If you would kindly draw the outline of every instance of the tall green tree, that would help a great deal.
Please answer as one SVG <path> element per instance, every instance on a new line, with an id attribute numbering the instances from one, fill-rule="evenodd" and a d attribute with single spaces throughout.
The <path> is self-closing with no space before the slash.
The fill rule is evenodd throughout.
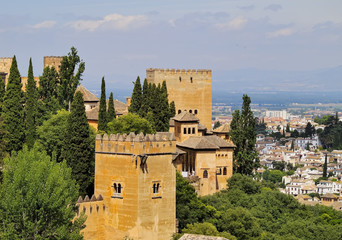
<path id="1" fill-rule="evenodd" d="M 62 150 L 62 158 L 65 159 L 68 165 L 72 170 L 72 174 L 77 183 L 80 187 L 80 194 L 83 195 L 87 194 L 91 195 L 93 190 L 92 188 L 92 184 L 94 172 L 94 148 L 91 146 L 93 141 L 89 133 L 90 132 L 89 127 L 86 116 L 84 102 L 82 93 L 78 91 L 75 95 L 74 99 L 71 105 L 71 112 L 68 118 L 66 131 L 65 138 Z"/>
<path id="2" fill-rule="evenodd" d="M 5 161 L 3 181 L 0 185 L 0 239 L 51 239 L 55 240 L 60 239 L 84 239 L 80 232 L 84 226 L 85 217 L 78 218 L 74 220 L 76 213 L 74 208 L 78 195 L 78 187 L 72 178 L 71 169 L 67 167 L 66 163 L 57 163 L 51 160 L 45 153 L 34 148 L 30 151 L 25 146 L 24 149 Z"/>
<path id="3" fill-rule="evenodd" d="M 114 101 L 113 94 L 111 91 L 109 98 L 108 107 L 107 117 L 108 115 L 108 122 L 112 121 L 115 117 L 116 119 L 116 113 L 114 105 Z"/>
<path id="4" fill-rule="evenodd" d="M 138 114 L 140 113 L 140 109 L 142 104 L 142 90 L 141 85 L 140 78 L 139 75 L 134 83 L 134 86 L 132 95 L 131 100 L 131 104 L 129 108 L 129 112 Z"/>
<path id="5" fill-rule="evenodd" d="M 4 80 L 0 77 L 0 116 L 2 111 L 2 106 L 5 94 L 5 84 Z"/>
<path id="6" fill-rule="evenodd" d="M 146 78 L 145 79 L 143 84 L 142 93 L 142 100 L 140 109 L 139 114 L 140 116 L 145 118 L 146 117 L 151 104 L 151 94 L 149 92 L 149 85 Z"/>
<path id="7" fill-rule="evenodd" d="M 98 119 L 98 130 L 101 131 L 105 131 L 107 128 L 108 119 L 107 112 L 106 96 L 105 81 L 103 76 L 101 86 L 101 93 L 99 106 Z"/>
<path id="8" fill-rule="evenodd" d="M 155 131 L 152 124 L 147 120 L 143 118 L 136 114 L 129 113 L 129 114 L 114 119 L 110 122 L 108 124 L 108 129 L 107 129 L 109 134 L 115 134 L 119 133 L 124 134 L 122 133 L 130 134 L 128 133 L 133 132 L 136 134 L 143 132 L 144 134 L 148 134 L 155 133 Z"/>
<path id="9" fill-rule="evenodd" d="M 26 95 L 27 97 L 25 106 L 26 118 L 26 142 L 29 148 L 32 148 L 34 144 L 36 137 L 36 128 L 38 112 L 38 93 L 35 80 L 34 79 L 32 63 L 31 57 L 29 63 L 28 75 L 28 79 L 26 87 Z"/>
<path id="10" fill-rule="evenodd" d="M 328 165 L 327 160 L 327 154 L 325 154 L 325 161 L 323 167 L 323 178 L 327 178 L 328 177 L 327 166 Z"/>
<path id="11" fill-rule="evenodd" d="M 234 171 L 238 173 L 245 174 L 252 174 L 259 166 L 259 160 L 255 145 L 256 143 L 255 120 L 253 116 L 253 112 L 251 111 L 250 104 L 251 102 L 250 97 L 244 94 L 243 97 L 243 103 L 241 111 L 237 110 L 233 113 L 233 118 L 231 124 L 231 136 L 232 140 L 236 146 L 234 153 Z"/>
<path id="12" fill-rule="evenodd" d="M 21 79 L 19 71 L 17 65 L 16 57 L 14 55 L 12 62 L 6 92 L 4 97 L 2 115 L 4 122 L 3 127 L 6 134 L 3 139 L 7 142 L 7 150 L 8 152 L 20 150 L 22 148 L 25 138 L 24 108 L 23 105 L 23 95 Z"/>
<path id="13" fill-rule="evenodd" d="M 85 69 L 85 63 L 81 60 L 75 47 L 71 47 L 71 49 L 67 56 L 64 56 L 60 67 L 59 76 L 60 80 L 59 91 L 59 100 L 61 105 L 66 109 L 70 109 L 70 105 L 73 100 L 74 94 L 82 79 L 82 75 Z"/>
<path id="14" fill-rule="evenodd" d="M 170 118 L 174 117 L 176 114 L 176 110 L 174 101 L 171 101 L 169 109 L 171 110 L 169 110 L 170 112 Z"/>

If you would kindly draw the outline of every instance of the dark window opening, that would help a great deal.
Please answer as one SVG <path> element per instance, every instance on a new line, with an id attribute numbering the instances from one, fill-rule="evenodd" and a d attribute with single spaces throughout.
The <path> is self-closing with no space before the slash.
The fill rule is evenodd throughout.
<path id="1" fill-rule="evenodd" d="M 189 110 L 189 113 L 192 113 L 192 110 Z"/>
<path id="2" fill-rule="evenodd" d="M 196 115 L 198 113 L 197 109 L 195 109 L 194 112 Z"/>
<path id="3" fill-rule="evenodd" d="M 181 82 L 181 77 L 179 77 L 179 81 Z"/>
<path id="4" fill-rule="evenodd" d="M 181 112 L 181 110 L 178 110 L 178 114 L 182 113 Z"/>
<path id="5" fill-rule="evenodd" d="M 191 128 L 188 128 L 188 134 L 191 134 Z"/>
<path id="6" fill-rule="evenodd" d="M 185 135 L 186 133 L 186 129 L 185 127 L 183 132 L 184 132 Z"/>
<path id="7" fill-rule="evenodd" d="M 216 173 L 217 175 L 221 175 L 222 174 L 221 169 L 222 168 L 217 168 Z"/>
<path id="8" fill-rule="evenodd" d="M 195 134 L 195 128 L 192 128 L 192 134 Z"/>
<path id="9" fill-rule="evenodd" d="M 227 175 L 227 168 L 225 166 L 223 169 L 223 175 Z"/>
<path id="10" fill-rule="evenodd" d="M 190 79 L 191 83 L 193 83 L 193 78 L 191 76 Z"/>
<path id="11" fill-rule="evenodd" d="M 154 194 L 159 193 L 159 189 L 160 185 L 159 183 L 156 184 L 155 182 L 153 185 L 153 192 Z"/>
<path id="12" fill-rule="evenodd" d="M 208 171 L 206 170 L 204 170 L 203 174 L 203 178 L 208 178 Z"/>

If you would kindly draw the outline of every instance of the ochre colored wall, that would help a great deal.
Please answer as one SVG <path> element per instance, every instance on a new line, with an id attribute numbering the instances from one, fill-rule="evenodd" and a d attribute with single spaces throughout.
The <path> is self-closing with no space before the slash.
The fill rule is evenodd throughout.
<path id="1" fill-rule="evenodd" d="M 233 153 L 234 149 L 232 148 L 227 148 L 225 149 L 221 149 L 216 151 L 216 166 L 221 169 L 221 174 L 219 175 L 217 175 L 217 179 L 219 190 L 218 188 L 219 191 L 227 188 L 227 180 L 232 176 L 233 172 Z M 225 166 L 227 170 L 227 174 L 225 176 L 223 173 L 223 169 Z"/>
<path id="2" fill-rule="evenodd" d="M 151 68 L 146 70 L 146 78 L 148 82 L 157 84 L 166 81 L 169 97 L 169 101 L 175 101 L 176 112 L 187 110 L 193 113 L 197 110 L 196 116 L 200 119 L 200 122 L 206 126 L 209 131 L 213 127 L 211 126 L 212 110 L 212 91 L 211 70 L 195 70 L 165 69 L 153 69 Z"/>
<path id="3" fill-rule="evenodd" d="M 43 67 L 44 68 L 48 66 L 51 67 L 53 66 L 57 71 L 58 73 L 60 69 L 61 62 L 63 59 L 63 57 L 59 56 L 44 56 L 44 60 Z"/>
<path id="4" fill-rule="evenodd" d="M 0 72 L 8 73 L 7 74 L 5 80 L 5 85 L 7 85 L 10 69 L 12 62 L 12 58 L 8 57 L 2 57 L 4 58 L 0 58 Z"/>
<path id="5" fill-rule="evenodd" d="M 215 151 L 197 151 L 196 154 L 196 175 L 200 177 L 200 192 L 197 194 L 200 196 L 210 195 L 216 193 L 216 162 Z M 204 170 L 208 170 L 208 178 L 203 178 L 203 174 Z"/>
<path id="6" fill-rule="evenodd" d="M 176 138 L 177 142 L 182 142 L 188 139 L 189 137 L 194 136 L 199 136 L 198 129 L 198 123 L 196 122 L 179 122 L 175 121 L 174 133 L 175 133 Z M 191 132 L 189 135 L 188 130 L 190 127 Z M 184 134 L 184 127 L 186 130 L 186 134 Z M 195 129 L 195 133 L 193 133 L 193 128 Z"/>
<path id="7" fill-rule="evenodd" d="M 118 239 L 122 240 L 126 236 L 136 240 L 141 239 L 149 239 L 153 240 L 162 239 L 170 239 L 176 230 L 175 221 L 176 217 L 175 208 L 176 171 L 175 167 L 172 163 L 172 155 L 176 150 L 176 143 L 173 134 L 164 134 L 148 135 L 147 138 L 141 135 L 112 135 L 109 137 L 105 134 L 102 139 L 98 134 L 96 139 L 95 172 L 95 196 L 102 195 L 105 208 L 105 212 L 98 214 L 87 214 L 88 218 L 86 222 L 87 227 L 83 231 L 85 239 Z M 115 193 L 113 186 L 114 183 L 122 185 L 121 194 Z M 159 190 L 157 194 L 153 192 L 153 184 L 159 184 Z M 142 156 L 147 156 L 145 164 Z M 83 207 L 83 203 L 79 206 Z"/>

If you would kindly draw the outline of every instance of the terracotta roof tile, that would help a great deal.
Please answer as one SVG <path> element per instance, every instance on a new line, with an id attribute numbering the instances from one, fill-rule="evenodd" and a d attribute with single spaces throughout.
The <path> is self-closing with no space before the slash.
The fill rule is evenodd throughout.
<path id="1" fill-rule="evenodd" d="M 183 113 L 178 114 L 174 117 L 172 119 L 176 121 L 183 122 L 195 122 L 197 121 L 198 123 L 199 119 L 194 115 L 195 114 L 189 113 L 186 111 L 181 112 Z"/>
<path id="2" fill-rule="evenodd" d="M 76 90 L 76 91 L 80 91 L 83 94 L 84 102 L 98 102 L 99 100 L 96 96 L 87 89 L 82 85 L 79 85 L 77 89 Z"/>

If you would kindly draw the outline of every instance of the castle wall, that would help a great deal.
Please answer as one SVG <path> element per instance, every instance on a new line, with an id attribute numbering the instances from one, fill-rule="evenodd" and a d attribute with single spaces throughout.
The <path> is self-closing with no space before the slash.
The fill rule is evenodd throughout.
<path id="1" fill-rule="evenodd" d="M 219 191 L 227 188 L 227 181 L 233 174 L 233 154 L 234 150 L 235 149 L 232 148 L 228 149 L 221 149 L 216 151 L 216 160 L 217 172 L 221 174 L 217 174 L 217 182 L 219 190 Z M 224 174 L 224 168 L 226 168 L 226 174 Z"/>
<path id="2" fill-rule="evenodd" d="M 179 122 L 175 121 L 175 125 L 174 130 L 177 142 L 182 142 L 186 140 L 192 136 L 199 136 L 198 129 L 198 123 L 196 122 Z M 189 134 L 189 130 L 190 128 L 190 132 Z"/>
<path id="3" fill-rule="evenodd" d="M 149 83 L 161 84 L 165 80 L 167 85 L 169 97 L 169 101 L 175 101 L 176 113 L 187 111 L 195 114 L 199 118 L 201 123 L 205 125 L 207 129 L 211 129 L 212 107 L 212 91 L 211 70 L 195 70 L 165 69 L 156 69 L 150 68 L 146 70 L 146 78 Z"/>
<path id="4" fill-rule="evenodd" d="M 175 231 L 175 206 L 176 170 L 172 163 L 172 154 L 176 152 L 176 143 L 173 135 L 168 133 L 159 133 L 155 135 L 135 135 L 132 133 L 129 135 L 111 135 L 97 136 L 95 149 L 95 196 L 99 195 L 103 196 L 103 202 L 106 207 L 105 213 L 95 218 L 91 216 L 86 222 L 87 227 L 83 230 L 85 239 L 118 239 L 122 240 L 125 236 L 135 239 L 171 239 L 172 235 Z M 99 229 L 99 235 L 93 235 L 94 229 Z M 120 191 L 117 190 L 120 183 Z M 155 190 L 158 184 L 158 191 Z"/>
<path id="5" fill-rule="evenodd" d="M 210 195 L 216 193 L 216 160 L 215 151 L 197 151 L 196 154 L 196 175 L 200 177 L 200 190 L 197 195 L 201 196 Z M 205 169 L 207 171 L 208 175 L 207 179 L 203 177 Z"/>

